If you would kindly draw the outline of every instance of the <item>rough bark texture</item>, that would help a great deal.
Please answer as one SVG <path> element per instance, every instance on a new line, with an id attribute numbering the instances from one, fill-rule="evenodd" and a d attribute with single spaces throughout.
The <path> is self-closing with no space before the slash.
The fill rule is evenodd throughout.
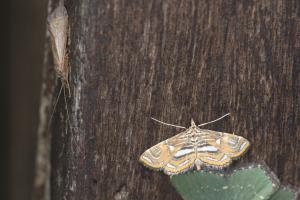
<path id="1" fill-rule="evenodd" d="M 52 126 L 51 187 L 51 199 L 148 199 L 182 199 L 171 186 L 167 176 L 147 169 L 137 162 L 140 154 L 153 145 L 178 133 L 176 129 L 160 125 L 150 120 L 151 116 L 170 123 L 188 126 L 192 117 L 199 123 L 212 120 L 228 112 L 232 112 L 232 117 L 207 127 L 214 130 L 236 133 L 250 140 L 252 144 L 250 151 L 239 162 L 255 160 L 264 160 L 279 177 L 282 183 L 300 186 L 300 48 L 300 1 L 247 1 L 220 0 L 216 1 L 186 1 L 164 0 L 132 1 L 128 0 L 118 1 L 91 0 L 86 1 L 66 1 L 66 5 L 70 18 L 70 38 L 69 53 L 71 72 L 70 82 L 72 95 L 67 104 L 70 115 L 70 124 L 66 127 L 66 112 L 64 100 L 61 98 Z"/>

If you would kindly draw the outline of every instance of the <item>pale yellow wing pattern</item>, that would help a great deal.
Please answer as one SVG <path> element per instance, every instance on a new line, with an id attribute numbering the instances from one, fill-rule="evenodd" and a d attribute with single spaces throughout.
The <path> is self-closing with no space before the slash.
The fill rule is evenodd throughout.
<path id="1" fill-rule="evenodd" d="M 201 129 L 202 134 L 201 139 L 206 142 L 203 142 L 204 145 L 197 148 L 197 157 L 204 165 L 216 167 L 220 167 L 220 168 L 228 166 L 232 161 L 232 159 L 238 158 L 246 152 L 250 145 L 249 141 L 243 137 L 227 133 L 218 132 L 209 130 L 205 130 Z"/>
<path id="2" fill-rule="evenodd" d="M 196 152 L 194 146 L 189 140 L 187 135 L 185 134 L 184 134 L 176 138 L 170 138 L 167 142 L 168 146 L 172 148 L 173 148 L 170 159 L 168 161 L 164 166 L 164 172 L 169 175 L 181 173 L 193 167 L 194 167 L 195 162 L 196 158 Z"/>
<path id="3" fill-rule="evenodd" d="M 190 154 L 182 156 L 177 159 L 173 159 L 175 154 L 181 149 L 187 146 L 187 142 L 186 131 L 178 134 L 164 141 L 163 141 L 147 150 L 140 156 L 140 161 L 146 166 L 153 169 L 159 170 L 163 170 L 167 174 L 176 174 L 186 170 L 193 166 L 196 157 L 194 151 L 191 151 Z"/>
<path id="4" fill-rule="evenodd" d="M 195 164 L 199 170 L 204 166 L 210 166 L 220 168 L 228 166 L 233 161 L 231 160 L 241 156 L 248 148 L 250 144 L 248 140 L 240 136 L 231 134 L 196 128 L 187 130 L 156 145 L 147 150 L 141 155 L 140 160 L 147 167 L 158 170 L 164 170 L 165 173 L 171 175 L 181 173 L 195 166 Z"/>

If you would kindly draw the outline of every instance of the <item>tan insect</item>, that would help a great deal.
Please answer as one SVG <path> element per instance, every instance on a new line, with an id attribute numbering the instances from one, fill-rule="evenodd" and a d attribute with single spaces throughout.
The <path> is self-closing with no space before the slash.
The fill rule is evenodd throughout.
<path id="1" fill-rule="evenodd" d="M 186 129 L 186 130 L 164 141 L 163 141 L 147 150 L 140 156 L 140 161 L 147 167 L 157 170 L 163 170 L 165 174 L 172 175 L 182 173 L 196 166 L 197 170 L 199 170 L 205 167 L 211 167 L 220 169 L 230 165 L 233 159 L 237 158 L 244 154 L 250 145 L 249 141 L 243 137 L 232 134 L 208 130 L 198 128 L 200 127 L 219 120 L 229 115 L 229 113 L 213 121 L 201 124 L 197 126 L 192 118 L 191 125 L 188 129 L 184 127 L 170 124 L 162 122 L 153 118 L 156 121 L 168 125 Z"/>
<path id="2" fill-rule="evenodd" d="M 66 94 L 65 89 L 67 86 L 69 93 L 70 97 L 70 89 L 68 80 L 69 72 L 66 45 L 67 45 L 68 31 L 68 15 L 66 9 L 61 1 L 59 5 L 52 13 L 47 19 L 48 25 L 48 29 L 50 34 L 51 44 L 54 61 L 55 67 L 55 71 L 57 75 L 60 79 L 62 83 L 58 96 L 54 105 L 54 108 L 50 118 L 50 122 L 51 122 L 54 112 L 60 96 L 63 88 L 65 103 L 67 108 Z M 67 116 L 69 116 L 68 109 L 67 110 Z"/>

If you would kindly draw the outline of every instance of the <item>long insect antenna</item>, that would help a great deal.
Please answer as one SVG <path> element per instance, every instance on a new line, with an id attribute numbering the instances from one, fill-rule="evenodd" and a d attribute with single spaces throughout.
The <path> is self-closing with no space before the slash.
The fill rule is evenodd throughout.
<path id="1" fill-rule="evenodd" d="M 151 117 L 151 119 L 155 121 L 165 125 L 174 127 L 184 129 L 185 129 L 187 128 L 182 126 L 176 125 L 175 125 L 167 123 L 161 121 Z"/>
<path id="2" fill-rule="evenodd" d="M 59 100 L 63 87 L 64 87 L 63 84 L 62 84 L 60 88 L 60 90 L 57 98 L 52 111 L 51 116 L 49 121 L 47 130 L 49 130 L 50 125 L 52 121 L 54 113 L 56 109 L 57 104 Z"/>
<path id="3" fill-rule="evenodd" d="M 64 89 L 64 97 L 65 105 L 67 113 L 67 122 L 70 126 L 70 121 L 68 108 L 67 103 L 66 97 L 65 86 Z"/>
<path id="4" fill-rule="evenodd" d="M 70 87 L 68 79 L 66 81 L 66 86 L 68 89 L 68 93 L 70 99 L 71 95 Z"/>
<path id="5" fill-rule="evenodd" d="M 211 121 L 204 123 L 203 123 L 197 126 L 199 127 L 212 123 L 213 123 L 220 120 L 229 115 L 231 114 L 229 113 L 228 113 L 224 115 L 219 118 L 212 121 Z"/>

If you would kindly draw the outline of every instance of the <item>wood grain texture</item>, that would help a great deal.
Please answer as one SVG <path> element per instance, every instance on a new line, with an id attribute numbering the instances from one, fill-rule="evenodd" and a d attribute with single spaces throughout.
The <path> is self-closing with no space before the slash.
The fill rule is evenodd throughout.
<path id="1" fill-rule="evenodd" d="M 172 187 L 166 175 L 148 170 L 137 162 L 140 154 L 150 147 L 176 134 L 180 130 L 160 125 L 150 120 L 151 116 L 170 123 L 188 126 L 192 117 L 199 123 L 212 120 L 228 112 L 232 112 L 232 118 L 204 127 L 218 131 L 233 132 L 246 138 L 253 144 L 250 150 L 239 162 L 255 160 L 264 160 L 279 177 L 282 182 L 300 187 L 300 58 L 300 1 L 235 1 L 229 0 L 207 1 L 186 1 L 164 0 L 133 1 L 128 0 L 118 1 L 91 0 L 87 1 L 71 0 L 66 2 L 71 24 L 69 52 L 71 71 L 71 87 L 72 97 L 68 99 L 68 108 L 70 112 L 70 125 L 65 133 L 66 115 L 65 105 L 61 97 L 52 128 L 51 187 L 51 199 L 121 199 L 172 200 L 181 198 Z"/>

